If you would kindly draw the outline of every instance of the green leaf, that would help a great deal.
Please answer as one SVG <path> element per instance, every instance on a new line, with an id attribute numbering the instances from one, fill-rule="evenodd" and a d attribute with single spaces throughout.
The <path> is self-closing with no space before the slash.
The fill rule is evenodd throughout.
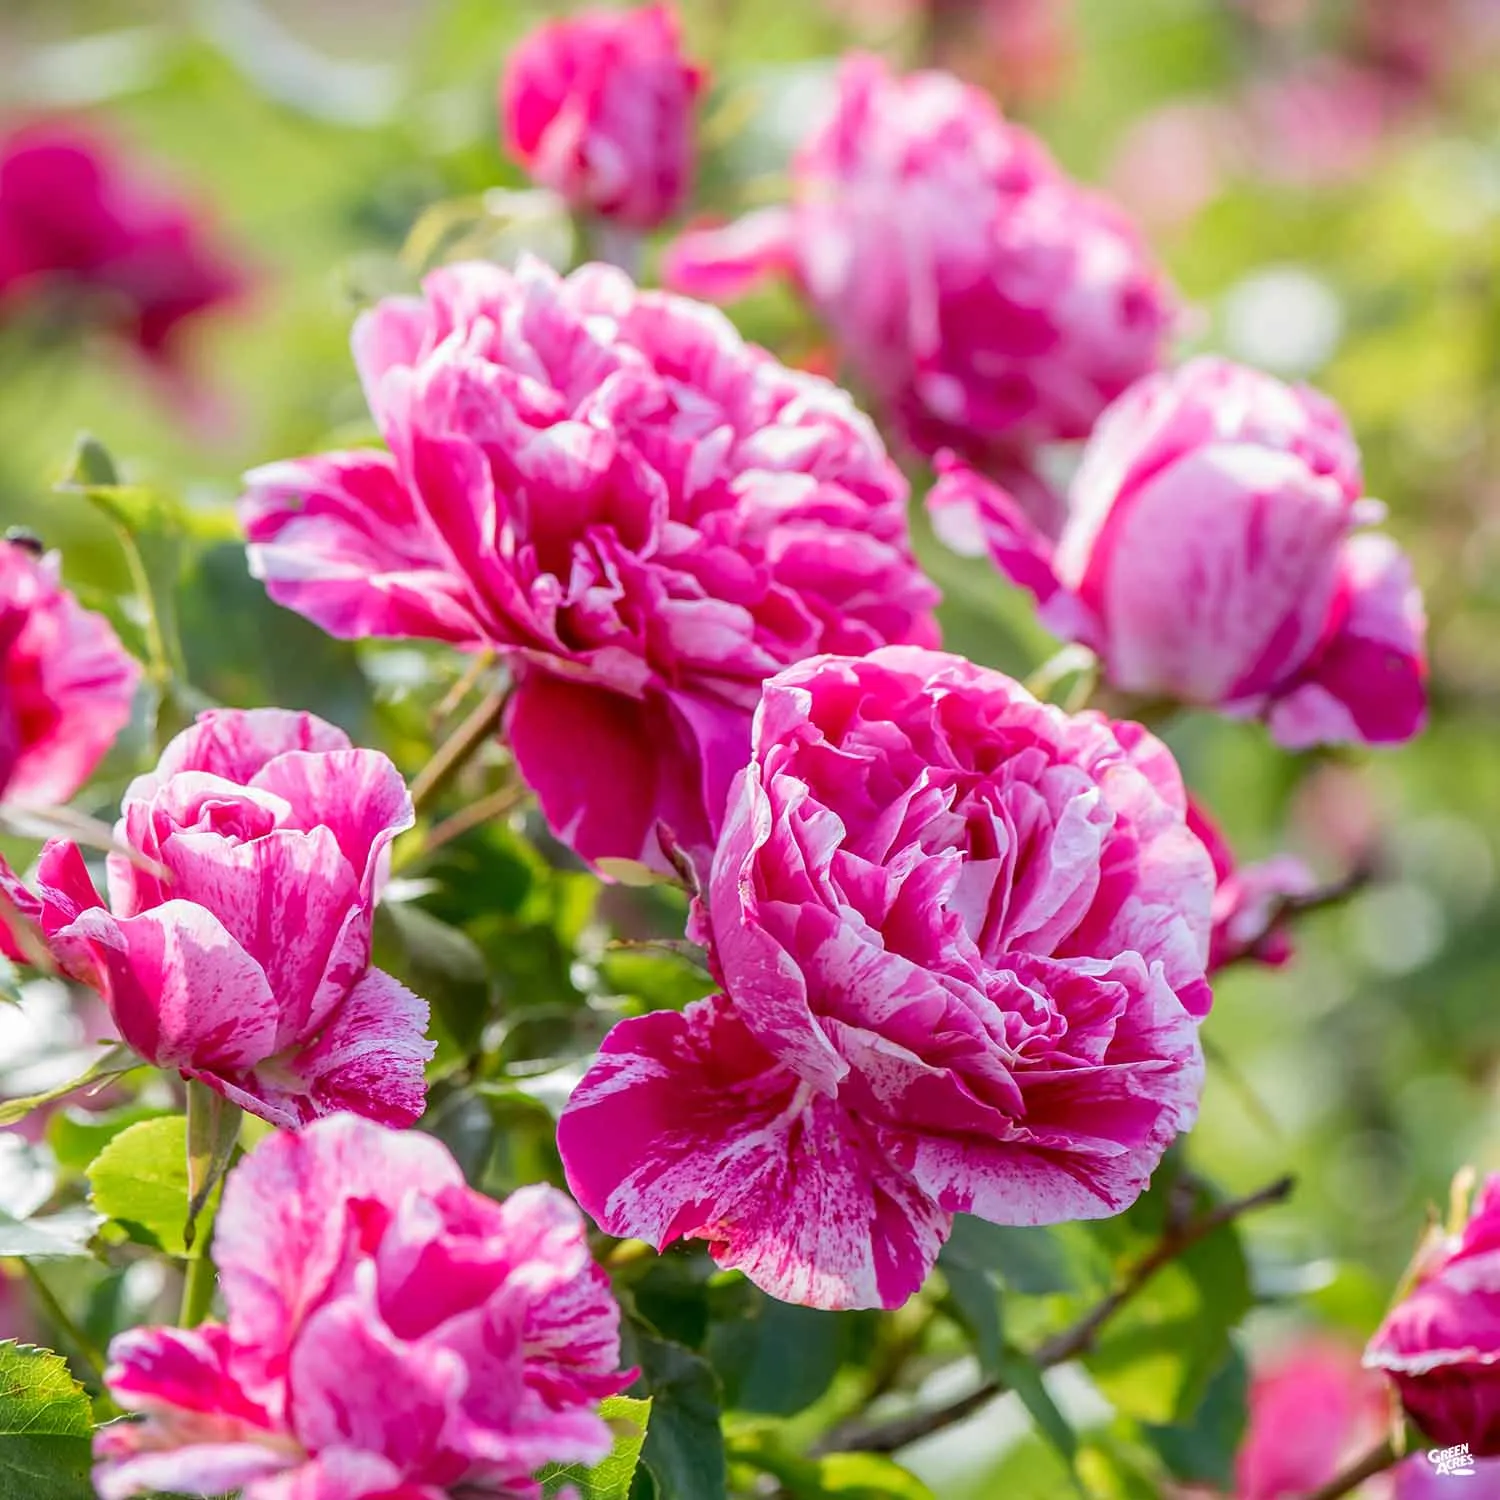
<path id="1" fill-rule="evenodd" d="M 740 1377 L 732 1400 L 735 1408 L 747 1412 L 787 1417 L 805 1409 L 823 1395 L 838 1372 L 845 1348 L 844 1323 L 838 1313 L 792 1305 L 765 1296 L 758 1315 L 747 1321 L 746 1328 L 753 1342 L 747 1366 Z"/>
<path id="2" fill-rule="evenodd" d="M 957 1264 L 949 1264 L 942 1269 L 956 1313 L 972 1335 L 982 1369 L 991 1376 L 999 1376 L 1004 1351 L 1004 1336 L 1000 1308 L 1001 1289 L 989 1274 Z"/>
<path id="3" fill-rule="evenodd" d="M 1086 1363 L 1102 1392 L 1123 1412 L 1149 1423 L 1174 1424 L 1188 1421 L 1200 1406 L 1211 1377 L 1222 1367 L 1230 1349 L 1230 1332 L 1250 1308 L 1252 1298 L 1248 1270 L 1237 1230 L 1232 1223 L 1222 1226 L 1157 1272 L 1109 1324 Z M 1201 1213 L 1214 1201 L 1205 1193 L 1192 1211 Z"/>
<path id="4" fill-rule="evenodd" d="M 93 1490 L 90 1482 L 92 1411 L 87 1395 L 70 1373 L 64 1360 L 53 1352 L 8 1341 L 0 1344 L 0 1500 L 92 1500 Z"/>
<path id="5" fill-rule="evenodd" d="M 70 1207 L 49 1216 L 37 1217 L 38 1211 L 53 1197 L 57 1177 L 50 1152 L 14 1134 L 0 1136 L 0 1258 L 54 1259 L 86 1256 L 99 1219 L 83 1206 Z"/>
<path id="6" fill-rule="evenodd" d="M 1187 1483 L 1207 1484 L 1226 1492 L 1234 1487 L 1235 1458 L 1244 1432 L 1248 1403 L 1249 1376 L 1246 1361 L 1239 1349 L 1232 1344 L 1228 1356 L 1209 1382 L 1196 1412 L 1187 1422 L 1174 1425 L 1143 1424 L 1144 1434 L 1174 1476 Z"/>
<path id="7" fill-rule="evenodd" d="M 1033 1359 L 1007 1340 L 1004 1325 L 1004 1301 L 994 1276 L 952 1263 L 943 1269 L 950 1296 L 959 1316 L 972 1333 L 982 1369 L 1013 1391 L 1031 1416 L 1039 1432 L 1070 1466 L 1076 1461 L 1078 1445 L 1076 1434 L 1053 1400 Z"/>
<path id="8" fill-rule="evenodd" d="M 375 922 L 376 960 L 431 1003 L 435 1019 L 459 1057 L 470 1057 L 480 1049 L 484 1027 L 491 1014 L 491 988 L 484 954 L 466 933 L 411 902 L 384 901 L 377 910 Z"/>
<path id="9" fill-rule="evenodd" d="M 43 1093 L 10 1099 L 0 1103 L 0 1127 L 14 1124 L 36 1109 L 84 1088 L 119 1076 L 143 1065 L 139 1057 L 123 1044 L 116 1044 L 108 1049 L 85 1073 L 66 1083 Z"/>
<path id="10" fill-rule="evenodd" d="M 922 1481 L 887 1458 L 873 1454 L 840 1453 L 830 1455 L 819 1462 L 817 1478 L 821 1495 L 846 1500 L 934 1500 L 933 1492 Z"/>
<path id="11" fill-rule="evenodd" d="M 727 1500 L 727 1466 L 721 1420 L 719 1382 L 708 1362 L 682 1346 L 654 1338 L 638 1329 L 635 1354 L 643 1373 L 637 1389 L 652 1399 L 652 1416 L 641 1458 L 655 1480 L 659 1500 Z"/>
<path id="12" fill-rule="evenodd" d="M 644 1010 L 683 1009 L 687 1004 L 713 993 L 717 987 L 710 974 L 697 961 L 657 945 L 614 946 L 606 951 L 599 965 L 601 977 L 613 991 L 637 998 Z"/>
<path id="13" fill-rule="evenodd" d="M 179 1257 L 190 1254 L 185 1235 L 189 1197 L 186 1118 L 180 1114 L 133 1124 L 113 1138 L 87 1170 L 93 1202 L 101 1213 L 119 1222 L 135 1240 Z M 202 1254 L 209 1237 L 200 1232 L 191 1253 Z M 210 1208 L 218 1195 L 218 1187 L 210 1197 Z"/>
<path id="14" fill-rule="evenodd" d="M 83 1173 L 109 1142 L 129 1126 L 168 1115 L 172 1111 L 156 1106 L 131 1103 L 109 1111 L 93 1112 L 69 1108 L 57 1111 L 50 1116 L 47 1126 L 47 1139 L 59 1167 L 68 1172 Z"/>
<path id="15" fill-rule="evenodd" d="M 1030 1356 L 1008 1344 L 1003 1350 L 1000 1362 L 1000 1376 L 1021 1401 L 1040 1433 L 1071 1468 L 1077 1462 L 1078 1439 L 1071 1425 L 1057 1406 L 1045 1384 L 1040 1370 Z"/>
<path id="16" fill-rule="evenodd" d="M 37 1218 L 16 1218 L 0 1210 L 0 1258 L 53 1259 L 88 1257 L 91 1253 L 90 1244 L 101 1222 L 98 1216 L 86 1208 L 79 1206 Z"/>
<path id="17" fill-rule="evenodd" d="M 996 1274 L 1011 1290 L 1029 1294 L 1044 1294 L 1072 1291 L 1078 1287 L 1071 1249 L 1061 1232 L 1048 1228 L 1023 1228 L 995 1225 L 963 1213 L 955 1216 L 952 1233 L 938 1260 L 945 1270 L 953 1265 Z"/>
<path id="18" fill-rule="evenodd" d="M 615 1444 L 610 1454 L 594 1469 L 585 1469 L 580 1465 L 549 1465 L 539 1476 L 549 1496 L 568 1485 L 575 1487 L 580 1500 L 628 1500 L 639 1464 L 651 1417 L 652 1400 L 614 1396 L 601 1405 L 601 1415 L 615 1431 Z"/>
<path id="19" fill-rule="evenodd" d="M 732 1456 L 737 1466 L 747 1465 L 780 1481 L 781 1489 L 796 1500 L 935 1500 L 932 1491 L 919 1479 L 887 1457 L 871 1453 L 839 1452 L 814 1460 L 786 1452 L 776 1430 L 767 1426 L 737 1430 L 732 1441 Z"/>

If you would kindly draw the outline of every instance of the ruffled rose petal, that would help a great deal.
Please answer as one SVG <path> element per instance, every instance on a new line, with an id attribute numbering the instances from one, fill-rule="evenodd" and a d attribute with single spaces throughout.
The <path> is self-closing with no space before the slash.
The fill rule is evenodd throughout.
<path id="1" fill-rule="evenodd" d="M 86 610 L 58 583 L 56 558 L 36 560 L 22 547 L 0 540 L 0 800 L 20 808 L 40 808 L 64 804 L 89 777 L 129 718 L 140 669 L 102 616 Z"/>
<path id="2" fill-rule="evenodd" d="M 342 639 L 422 636 L 465 645 L 478 643 L 482 636 L 465 589 L 453 580 L 451 561 L 441 541 L 420 518 L 390 456 L 376 453 L 347 453 L 269 465 L 249 473 L 243 508 L 251 573 L 264 581 L 272 598 Z"/>
<path id="3" fill-rule="evenodd" d="M 190 901 L 171 900 L 153 910 L 119 920 L 101 907 L 86 911 L 55 935 L 60 944 L 80 943 L 99 967 L 104 986 L 102 993 L 125 1041 L 156 1066 L 188 1070 L 210 1082 L 219 1074 L 237 1074 L 266 1060 L 275 1049 L 278 1020 L 276 1000 L 261 966 L 250 957 L 212 913 Z"/>
<path id="4" fill-rule="evenodd" d="M 785 1300 L 826 1308 L 899 1306 L 920 1286 L 951 1226 L 951 1217 L 889 1166 L 883 1143 L 848 1112 L 810 1090 L 762 1048 L 719 996 L 677 1013 L 659 1013 L 618 1024 L 559 1121 L 559 1143 L 574 1194 L 609 1233 L 646 1239 L 660 1249 L 682 1237 L 707 1238 L 720 1265 L 744 1271 L 758 1286 Z"/>
<path id="5" fill-rule="evenodd" d="M 768 279 L 779 275 L 792 277 L 796 267 L 795 220 L 789 210 L 781 206 L 755 211 L 730 224 L 715 228 L 692 229 L 676 238 L 664 254 L 661 269 L 662 284 L 682 294 L 712 302 L 731 302 L 745 295 Z"/>
<path id="6" fill-rule="evenodd" d="M 1420 732 L 1426 721 L 1425 612 L 1408 560 L 1388 538 L 1364 533 L 1350 539 L 1343 550 L 1341 587 L 1344 613 L 1338 629 L 1315 656 L 1295 686 L 1272 706 L 1269 718 L 1272 735 L 1290 750 L 1328 742 L 1387 744 L 1404 742 Z"/>
<path id="7" fill-rule="evenodd" d="M 395 1127 L 411 1125 L 421 1116 L 426 1102 L 425 1065 L 435 1055 L 436 1043 L 425 1036 L 429 1020 L 429 1005 L 382 970 L 370 970 L 343 998 L 319 1038 L 284 1063 L 284 1075 L 297 1083 L 289 1087 L 268 1075 L 259 1082 L 266 1096 L 289 1110 L 300 1123 L 340 1110 L 351 1110 Z"/>
<path id="8" fill-rule="evenodd" d="M 114 1458 L 105 1452 L 93 1471 L 93 1482 L 100 1500 L 128 1500 L 135 1496 L 170 1492 L 176 1494 L 218 1495 L 243 1490 L 248 1495 L 274 1494 L 258 1482 L 297 1463 L 297 1455 L 278 1452 L 255 1443 L 205 1443 L 187 1445 L 160 1452 L 142 1452 L 135 1456 Z M 317 1495 L 315 1500 L 332 1500 L 329 1496 Z M 100 1436 L 111 1431 L 104 1427 Z"/>
<path id="9" fill-rule="evenodd" d="M 396 1134 L 351 1115 L 334 1115 L 306 1133 L 276 1135 L 261 1144 L 229 1178 L 215 1225 L 215 1258 L 235 1342 L 254 1351 L 266 1372 L 284 1373 L 284 1354 L 310 1310 L 321 1300 L 342 1259 L 347 1205 L 353 1198 L 398 1199 L 408 1191 L 434 1195 L 463 1184 L 462 1174 L 440 1142 L 420 1134 Z"/>

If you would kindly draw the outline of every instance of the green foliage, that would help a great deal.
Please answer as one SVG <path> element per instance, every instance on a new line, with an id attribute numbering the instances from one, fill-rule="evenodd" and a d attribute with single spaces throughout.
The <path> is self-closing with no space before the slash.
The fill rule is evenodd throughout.
<path id="1" fill-rule="evenodd" d="M 1160 1456 L 1173 1477 L 1185 1483 L 1207 1484 L 1226 1492 L 1233 1489 L 1235 1456 L 1245 1429 L 1249 1383 L 1248 1364 L 1233 1341 L 1223 1364 L 1209 1381 L 1196 1410 L 1186 1422 L 1167 1426 L 1144 1424 L 1144 1435 Z"/>
<path id="2" fill-rule="evenodd" d="M 60 1356 L 47 1350 L 7 1341 L 0 1344 L 0 1500 L 94 1500 L 89 1478 L 93 1421 L 89 1399 Z"/>
<path id="3" fill-rule="evenodd" d="M 629 1500 L 650 1422 L 652 1402 L 623 1396 L 608 1399 L 602 1404 L 600 1414 L 615 1431 L 615 1442 L 611 1453 L 593 1469 L 586 1469 L 579 1465 L 550 1465 L 539 1476 L 550 1496 L 570 1484 L 575 1489 L 579 1500 Z"/>
<path id="4" fill-rule="evenodd" d="M 113 1137 L 87 1169 L 92 1201 L 99 1212 L 118 1224 L 132 1240 L 179 1257 L 205 1255 L 208 1237 L 202 1220 L 190 1248 L 187 1236 L 189 1198 L 188 1127 L 186 1116 L 173 1115 L 132 1124 Z M 208 1197 L 209 1209 L 216 1203 L 219 1187 Z"/>
<path id="5" fill-rule="evenodd" d="M 718 1379 L 709 1363 L 686 1347 L 654 1337 L 638 1327 L 635 1332 L 633 1356 L 642 1371 L 635 1393 L 651 1400 L 651 1420 L 640 1459 L 655 1483 L 657 1500 L 727 1500 L 727 1474 L 724 1436 L 720 1424 L 721 1398 Z"/>

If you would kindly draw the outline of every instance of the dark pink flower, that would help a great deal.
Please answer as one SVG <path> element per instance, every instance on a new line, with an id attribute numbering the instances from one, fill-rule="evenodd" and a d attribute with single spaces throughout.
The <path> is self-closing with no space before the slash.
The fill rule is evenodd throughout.
<path id="1" fill-rule="evenodd" d="M 733 296 L 765 273 L 790 271 L 831 328 L 848 364 L 917 449 L 929 453 L 951 446 L 976 462 L 1017 461 L 1038 444 L 1084 437 L 1106 404 L 1158 363 L 1173 314 L 1171 298 L 1131 227 L 1110 204 L 1065 177 L 1033 136 L 1003 120 L 990 98 L 944 73 L 924 72 L 897 79 L 873 56 L 853 56 L 840 72 L 835 112 L 803 145 L 794 162 L 792 206 L 753 217 L 752 225 L 686 235 L 670 252 L 663 274 L 680 291 L 714 297 Z"/>
<path id="2" fill-rule="evenodd" d="M 762 681 L 788 663 L 827 649 L 858 654 L 888 642 L 932 643 L 935 593 L 909 552 L 904 484 L 869 423 L 840 391 L 745 344 L 720 313 L 663 293 L 640 292 L 619 271 L 589 265 L 565 280 L 531 262 L 514 274 L 493 265 L 452 266 L 428 279 L 426 300 L 390 300 L 363 318 L 355 333 L 356 358 L 391 452 L 345 453 L 275 465 L 251 475 L 243 510 L 253 568 L 275 599 L 342 637 L 414 636 L 503 651 L 519 679 L 507 727 L 518 764 L 556 834 L 590 861 L 634 860 L 665 869 L 656 827 L 664 823 L 686 850 L 711 849 L 730 781 L 748 758 L 749 726 Z"/>
<path id="3" fill-rule="evenodd" d="M 1490 1176 L 1480 1189 L 1463 1232 L 1436 1241 L 1422 1254 L 1415 1285 L 1387 1316 L 1365 1351 L 1364 1364 L 1387 1374 L 1393 1381 L 1409 1416 L 1434 1444 L 1444 1447 L 1465 1442 L 1475 1457 L 1500 1457 L 1500 1176 Z"/>
<path id="4" fill-rule="evenodd" d="M 690 191 L 694 167 L 694 108 L 706 78 L 683 56 L 678 19 L 669 5 L 657 3 L 632 10 L 590 10 L 542 24 L 510 55 L 503 75 L 501 108 L 507 144 L 535 180 L 561 194 L 574 207 L 638 230 L 650 230 L 677 213 Z"/>
<path id="5" fill-rule="evenodd" d="M 211 243 L 199 215 L 162 194 L 100 142 L 72 124 L 40 123 L 21 127 L 0 140 L 0 315 L 44 304 L 48 313 L 105 328 L 158 364 L 176 365 L 184 331 L 198 316 L 236 296 L 243 288 L 242 276 Z"/>
<path id="6" fill-rule="evenodd" d="M 0 801 L 23 807 L 42 807 L 65 803 L 85 782 L 128 719 L 140 671 L 102 615 L 85 610 L 59 582 L 57 556 L 38 558 L 26 547 L 0 539 Z"/>
<path id="7" fill-rule="evenodd" d="M 228 1321 L 191 1330 L 141 1327 L 114 1339 L 105 1380 L 116 1403 L 144 1420 L 103 1426 L 96 1436 L 95 1483 L 102 1500 L 165 1490 L 209 1494 L 242 1489 L 243 1500 L 446 1500 L 451 1495 L 541 1500 L 533 1474 L 551 1461 L 595 1463 L 611 1450 L 611 1434 L 596 1407 L 634 1379 L 620 1370 L 619 1313 L 606 1275 L 590 1258 L 582 1216 L 563 1194 L 548 1186 L 523 1187 L 500 1205 L 469 1189 L 446 1147 L 429 1137 L 338 1115 L 264 1141 L 229 1175 L 213 1242 Z"/>
<path id="8" fill-rule="evenodd" d="M 307 713 L 218 710 L 206 714 L 168 745 L 156 770 L 130 784 L 114 835 L 143 861 L 112 853 L 108 861 L 109 906 L 100 901 L 77 845 L 54 841 L 42 851 L 34 895 L 5 873 L 5 894 L 40 930 L 65 970 L 103 995 L 124 1040 L 149 1062 L 198 1079 L 255 1114 L 287 1127 L 342 1108 L 400 1125 L 412 1123 L 424 1108 L 427 1005 L 382 971 L 371 968 L 371 931 L 376 900 L 388 874 L 390 841 L 414 821 L 410 798 L 396 767 L 378 752 L 352 749 L 345 734 Z"/>
<path id="9" fill-rule="evenodd" d="M 1098 652 L 1108 681 L 1123 692 L 1265 717 L 1276 741 L 1292 749 L 1330 742 L 1397 743 L 1419 733 L 1426 715 L 1423 608 L 1407 559 L 1385 535 L 1355 529 L 1381 516 L 1381 507 L 1364 498 L 1355 442 L 1336 406 L 1317 393 L 1217 359 L 1203 358 L 1141 382 L 1107 412 L 1090 441 L 1072 488 L 1068 515 L 1056 544 L 1039 533 L 1004 491 L 949 461 L 928 502 L 940 534 L 960 551 L 988 551 L 1001 571 L 1034 594 L 1051 629 Z"/>
<path id="10" fill-rule="evenodd" d="M 1256 1369 L 1250 1390 L 1248 1424 L 1236 1461 L 1236 1500 L 1299 1500 L 1328 1483 L 1378 1443 L 1387 1425 L 1388 1413 L 1381 1380 L 1360 1368 L 1358 1352 L 1325 1340 L 1305 1340 Z"/>
<path id="11" fill-rule="evenodd" d="M 1197 800 L 1189 797 L 1187 824 L 1209 850 L 1217 882 L 1212 911 L 1213 922 L 1208 970 L 1211 975 L 1228 964 L 1247 959 L 1273 966 L 1284 964 L 1292 956 L 1292 945 L 1282 920 L 1285 901 L 1308 895 L 1317 888 L 1315 876 L 1303 861 L 1285 853 L 1250 865 L 1239 865 L 1222 833 Z"/>
<path id="12" fill-rule="evenodd" d="M 702 906 L 701 927 L 725 992 L 675 1013 L 657 1013 L 617 1024 L 559 1122 L 559 1144 L 575 1196 L 608 1231 L 664 1246 L 686 1236 L 709 1240 L 716 1258 L 782 1299 L 825 1307 L 897 1306 L 920 1286 L 959 1211 L 1018 1225 L 1113 1215 L 1137 1198 L 1170 1141 L 1194 1119 L 1202 1069 L 1196 1023 L 1211 1001 L 1204 975 L 1214 874 L 1203 846 L 1186 828 L 1184 790 L 1169 751 L 1137 726 L 1125 726 L 1130 748 L 1101 715 L 1066 716 L 1003 676 L 947 654 L 886 647 L 863 659 L 823 657 L 792 667 L 765 685 L 749 766 L 737 782 Z"/>

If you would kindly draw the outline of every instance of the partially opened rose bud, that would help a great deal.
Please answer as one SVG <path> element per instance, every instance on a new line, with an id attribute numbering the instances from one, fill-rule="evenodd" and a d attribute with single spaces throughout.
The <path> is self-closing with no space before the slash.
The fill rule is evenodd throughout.
<path id="1" fill-rule="evenodd" d="M 1097 651 L 1109 684 L 1127 694 L 1217 708 L 1234 716 L 1263 716 L 1278 742 L 1293 749 L 1334 742 L 1397 743 L 1416 735 L 1426 718 L 1425 615 L 1408 561 L 1389 537 L 1356 529 L 1380 517 L 1380 507 L 1363 499 L 1358 449 L 1337 407 L 1318 393 L 1215 358 L 1202 358 L 1139 383 L 1108 410 L 1092 437 L 1071 490 L 1067 519 L 1055 544 L 1031 526 L 1019 503 L 981 477 L 950 461 L 928 502 L 938 531 L 958 542 L 983 541 L 999 569 L 1036 596 L 1050 628 Z"/>
<path id="2" fill-rule="evenodd" d="M 575 208 L 638 230 L 649 230 L 677 213 L 691 188 L 694 165 L 694 109 L 705 75 L 683 55 L 677 18 L 666 4 L 654 4 L 630 11 L 592 10 L 539 26 L 511 55 L 503 77 L 501 108 L 507 145 L 536 181 L 558 192 Z"/>
<path id="3" fill-rule="evenodd" d="M 1085 438 L 1106 404 L 1159 363 L 1176 313 L 1173 296 L 1132 226 L 1111 203 L 1065 176 L 1036 137 L 1004 119 L 989 97 L 946 73 L 930 70 L 897 77 L 876 57 L 855 54 L 840 69 L 832 111 L 805 139 L 792 163 L 792 202 L 724 230 L 700 229 L 678 240 L 663 263 L 664 280 L 680 291 L 718 299 L 738 295 L 766 273 L 790 274 L 827 324 L 849 369 L 911 446 L 927 454 L 949 446 L 977 464 L 1015 464 L 1040 444 Z"/>
<path id="4" fill-rule="evenodd" d="M 1256 1363 L 1248 1397 L 1248 1421 L 1235 1463 L 1235 1500 L 1299 1500 L 1324 1486 L 1376 1444 L 1388 1423 L 1388 1409 L 1379 1377 L 1360 1368 L 1358 1349 L 1328 1339 L 1306 1337 Z"/>
<path id="5" fill-rule="evenodd" d="M 140 673 L 104 617 L 84 609 L 59 583 L 56 557 L 38 557 L 30 546 L 16 539 L 0 540 L 0 802 L 22 807 L 43 807 L 66 802 L 88 778 L 127 720 Z"/>
<path id="6" fill-rule="evenodd" d="M 1385 1372 L 1393 1381 L 1408 1415 L 1432 1443 L 1445 1447 L 1464 1443 L 1475 1458 L 1500 1456 L 1500 1174 L 1485 1180 L 1463 1229 L 1434 1239 L 1419 1256 L 1412 1288 L 1390 1312 L 1366 1348 L 1365 1365 Z"/>
<path id="7" fill-rule="evenodd" d="M 54 841 L 42 851 L 35 891 L 24 889 L 0 860 L 0 896 L 44 938 L 60 968 L 103 995 L 122 1039 L 150 1063 L 201 1081 L 233 1102 L 278 1125 L 289 1127 L 344 1108 L 391 1124 L 411 1124 L 424 1107 L 428 1005 L 371 963 L 373 910 L 388 873 L 390 842 L 414 819 L 410 797 L 396 766 L 378 752 L 352 748 L 345 734 L 308 713 L 218 710 L 204 715 L 168 745 L 156 770 L 128 787 L 108 864 L 108 906 L 100 898 L 76 844 Z M 17 935 L 4 945 L 11 957 L 28 957 Z"/>

